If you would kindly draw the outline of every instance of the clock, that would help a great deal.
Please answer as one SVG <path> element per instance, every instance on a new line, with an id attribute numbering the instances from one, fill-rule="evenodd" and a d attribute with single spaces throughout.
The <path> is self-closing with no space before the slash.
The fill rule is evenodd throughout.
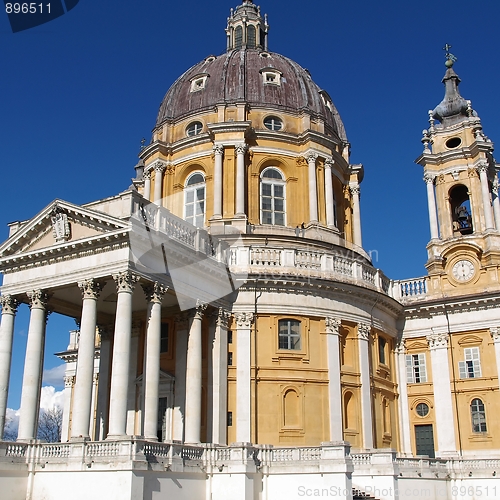
<path id="1" fill-rule="evenodd" d="M 453 277 L 458 281 L 463 282 L 469 281 L 473 277 L 475 273 L 475 267 L 473 263 L 465 259 L 463 259 L 458 261 L 453 265 L 452 270 Z"/>

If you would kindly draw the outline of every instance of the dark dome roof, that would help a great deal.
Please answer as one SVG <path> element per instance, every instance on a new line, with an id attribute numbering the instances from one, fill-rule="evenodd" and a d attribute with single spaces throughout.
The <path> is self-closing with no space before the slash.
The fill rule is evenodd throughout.
<path id="1" fill-rule="evenodd" d="M 242 49 L 229 51 L 215 58 L 210 57 L 189 69 L 173 84 L 165 96 L 159 110 L 157 121 L 158 126 L 166 120 L 176 120 L 201 111 L 213 109 L 217 104 L 245 102 L 254 108 L 260 108 L 293 113 L 303 110 L 321 118 L 343 141 L 347 141 L 344 126 L 336 109 L 328 94 L 320 89 L 313 81 L 308 71 L 292 60 L 279 54 L 255 49 Z M 260 70 L 276 70 L 281 73 L 281 85 L 273 85 L 265 84 Z M 209 75 L 203 90 L 191 92 L 191 82 L 196 76 Z"/>

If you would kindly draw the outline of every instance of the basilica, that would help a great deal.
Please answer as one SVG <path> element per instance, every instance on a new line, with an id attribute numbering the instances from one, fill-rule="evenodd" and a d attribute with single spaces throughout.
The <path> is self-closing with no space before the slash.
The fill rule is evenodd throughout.
<path id="1" fill-rule="evenodd" d="M 452 54 L 447 53 L 443 100 L 429 113 L 419 164 L 428 201 L 430 234 L 426 276 L 396 282 L 374 267 L 362 244 L 360 193 L 364 165 L 350 163 L 350 146 L 343 123 L 329 93 L 315 84 L 308 71 L 287 57 L 270 51 L 268 19 L 251 0 L 245 0 L 230 13 L 226 29 L 227 51 L 196 63 L 175 81 L 162 100 L 150 142 L 142 148 L 129 190 L 81 206 L 57 199 L 29 220 L 11 223 L 9 238 L 0 247 L 1 296 L 0 363 L 0 440 L 5 422 L 15 318 L 19 303 L 28 304 L 31 309 L 22 388 L 18 441 L 0 443 L 0 486 L 4 500 L 161 500 L 288 500 L 311 496 L 389 500 L 424 498 L 450 500 L 500 497 L 500 434 L 495 431 L 495 417 L 500 411 L 500 200 L 494 149 L 471 102 L 461 97 Z M 52 311 L 74 318 L 79 326 L 70 335 L 68 349 L 57 354 L 66 363 L 64 416 L 61 443 L 46 443 L 37 439 L 46 324 Z"/>

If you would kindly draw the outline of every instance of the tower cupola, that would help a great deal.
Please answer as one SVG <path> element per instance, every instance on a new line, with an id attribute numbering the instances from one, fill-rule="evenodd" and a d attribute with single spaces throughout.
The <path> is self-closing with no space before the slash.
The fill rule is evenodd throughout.
<path id="1" fill-rule="evenodd" d="M 231 10 L 226 30 L 227 38 L 227 51 L 245 49 L 254 49 L 259 48 L 267 51 L 267 36 L 269 28 L 267 21 L 267 14 L 263 17 L 261 16 L 260 7 L 255 5 L 252 0 L 244 0 L 242 4 Z"/>
<path id="2" fill-rule="evenodd" d="M 442 81 L 445 85 L 445 96 L 441 103 L 433 110 L 432 114 L 433 118 L 439 120 L 445 127 L 459 122 L 468 117 L 468 110 L 469 106 L 467 101 L 460 95 L 458 87 L 461 80 L 455 72 L 452 66 L 454 60 L 448 59 L 452 64 L 447 64 L 448 68 Z"/>

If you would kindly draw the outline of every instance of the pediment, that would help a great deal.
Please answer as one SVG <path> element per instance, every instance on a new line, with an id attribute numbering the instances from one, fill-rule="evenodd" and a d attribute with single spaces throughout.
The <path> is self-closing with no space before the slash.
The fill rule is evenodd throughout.
<path id="1" fill-rule="evenodd" d="M 416 342 L 408 343 L 407 345 L 407 349 L 408 351 L 421 350 L 427 350 L 428 346 L 429 345 L 425 342 L 421 341 L 414 341 Z"/>
<path id="2" fill-rule="evenodd" d="M 470 345 L 479 345 L 482 343 L 483 339 L 480 337 L 476 335 L 467 335 L 469 336 L 462 337 L 458 342 L 459 346 Z"/>
<path id="3" fill-rule="evenodd" d="M 85 208 L 60 200 L 55 200 L 33 218 L 18 225 L 17 230 L 0 247 L 0 257 L 6 257 L 52 247 L 71 244 L 75 242 L 98 236 L 128 227 L 128 222 L 91 209 Z"/>

